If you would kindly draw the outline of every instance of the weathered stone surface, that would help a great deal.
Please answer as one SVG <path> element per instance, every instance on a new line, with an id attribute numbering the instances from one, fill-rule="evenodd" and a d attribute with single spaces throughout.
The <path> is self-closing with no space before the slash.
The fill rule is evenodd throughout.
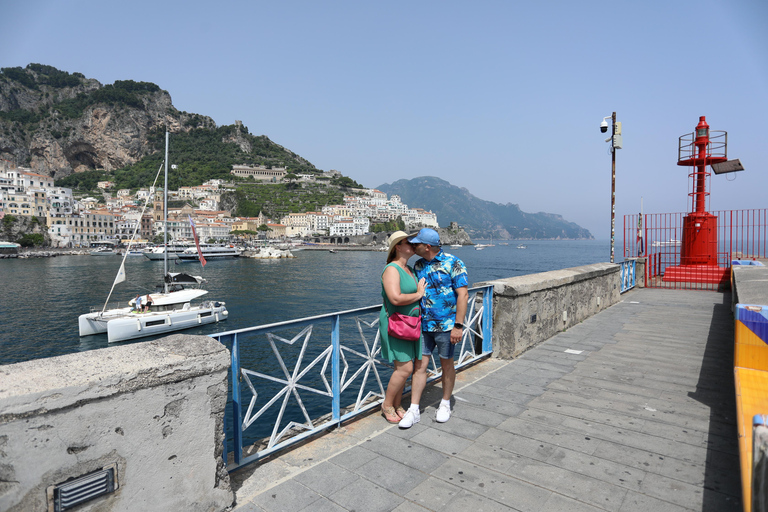
<path id="1" fill-rule="evenodd" d="M 620 268 L 617 264 L 600 263 L 584 266 L 479 283 L 474 286 L 494 285 L 494 357 L 514 358 L 537 344 L 618 302 L 620 294 Z"/>
<path id="2" fill-rule="evenodd" d="M 0 368 L 0 468 L 7 477 L 0 489 L 0 510 L 47 511 L 46 488 L 92 472 L 112 464 L 117 466 L 119 489 L 84 506 L 81 510 L 224 510 L 232 504 L 233 496 L 222 458 L 223 417 L 227 394 L 226 380 L 229 358 L 226 348 L 213 339 L 202 336 L 175 335 L 162 339 L 4 366 Z"/>

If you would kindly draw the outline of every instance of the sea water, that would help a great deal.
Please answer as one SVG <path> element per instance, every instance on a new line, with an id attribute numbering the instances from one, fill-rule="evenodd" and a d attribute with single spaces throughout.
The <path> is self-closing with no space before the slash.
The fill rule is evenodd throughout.
<path id="1" fill-rule="evenodd" d="M 381 304 L 380 274 L 385 264 L 386 253 L 379 251 L 297 251 L 292 259 L 263 260 L 242 258 L 211 261 L 203 268 L 197 263 L 169 264 L 169 272 L 181 271 L 202 276 L 207 280 L 208 299 L 227 302 L 229 320 L 182 331 L 189 334 L 207 334 Z M 62 256 L 53 258 L 0 259 L 0 365 L 108 347 L 106 334 L 80 338 L 78 332 L 78 316 L 104 304 L 120 265 L 121 257 Z M 578 240 L 574 241 L 512 241 L 477 251 L 471 246 L 444 249 L 465 261 L 471 283 L 560 269 L 610 260 L 610 241 Z M 152 292 L 161 281 L 164 262 L 129 256 L 125 263 L 126 281 L 115 286 L 110 302 L 126 302 L 137 295 Z M 142 338 L 124 343 L 141 342 L 151 338 Z M 527 248 L 517 248 L 522 242 Z"/>

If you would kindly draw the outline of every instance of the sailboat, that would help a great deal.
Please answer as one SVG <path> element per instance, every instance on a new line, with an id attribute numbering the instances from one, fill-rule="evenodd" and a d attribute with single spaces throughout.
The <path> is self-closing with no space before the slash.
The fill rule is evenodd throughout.
<path id="1" fill-rule="evenodd" d="M 486 248 L 487 247 L 494 247 L 492 236 L 492 233 L 491 235 L 489 244 L 476 244 L 475 246 L 475 250 L 482 250 Z"/>
<path id="2" fill-rule="evenodd" d="M 183 273 L 168 273 L 168 254 L 165 250 L 163 283 L 159 285 L 154 293 L 140 295 L 128 302 L 128 306 L 107 309 L 109 297 L 101 311 L 94 311 L 79 316 L 79 331 L 80 337 L 107 332 L 109 343 L 171 332 L 221 321 L 227 319 L 228 313 L 224 302 L 207 300 L 195 304 L 191 303 L 209 292 L 201 288 L 205 280 L 200 276 L 193 276 Z M 164 205 L 164 225 L 167 226 L 168 144 L 169 135 L 166 131 Z M 124 264 L 129 251 L 127 250 L 112 287 L 126 280 Z M 167 229 L 164 229 L 164 244 L 167 248 Z M 193 233 L 197 243 L 197 235 L 193 227 Z M 205 260 L 201 257 L 201 263 L 205 264 Z"/>

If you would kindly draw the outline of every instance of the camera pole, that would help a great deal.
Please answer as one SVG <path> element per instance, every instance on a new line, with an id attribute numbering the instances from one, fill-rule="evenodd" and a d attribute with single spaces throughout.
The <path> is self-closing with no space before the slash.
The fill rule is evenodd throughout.
<path id="1" fill-rule="evenodd" d="M 616 124 L 616 113 L 615 110 L 612 114 L 612 129 L 611 142 L 612 164 L 611 179 L 612 183 L 611 188 L 611 239 L 610 258 L 610 262 L 614 263 L 615 230 L 615 196 L 616 174 L 616 150 L 615 146 Z"/>

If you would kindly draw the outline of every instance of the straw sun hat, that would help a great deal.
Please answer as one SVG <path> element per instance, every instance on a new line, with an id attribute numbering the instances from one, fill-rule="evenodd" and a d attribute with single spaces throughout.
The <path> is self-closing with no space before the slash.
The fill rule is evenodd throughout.
<path id="1" fill-rule="evenodd" d="M 398 243 L 412 235 L 410 235 L 402 231 L 397 231 L 392 233 L 388 239 L 388 244 L 389 246 L 387 259 L 387 263 L 390 263 L 394 259 L 395 247 Z"/>

